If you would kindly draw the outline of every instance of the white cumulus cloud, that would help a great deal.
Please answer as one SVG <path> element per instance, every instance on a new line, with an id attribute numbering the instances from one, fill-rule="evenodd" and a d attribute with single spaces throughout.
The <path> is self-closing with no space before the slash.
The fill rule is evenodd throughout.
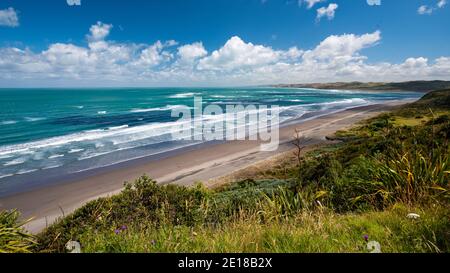
<path id="1" fill-rule="evenodd" d="M 422 15 L 427 14 L 432 14 L 433 10 L 433 8 L 426 5 L 423 5 L 418 8 L 418 13 Z"/>
<path id="2" fill-rule="evenodd" d="M 113 26 L 110 24 L 105 24 L 101 22 L 97 22 L 97 24 L 91 26 L 90 29 L 90 34 L 88 35 L 88 39 L 91 41 L 100 41 L 105 39 L 109 34 Z"/>
<path id="3" fill-rule="evenodd" d="M 437 5 L 438 8 L 442 8 L 446 5 L 447 1 L 445 0 L 440 0 Z"/>
<path id="4" fill-rule="evenodd" d="M 380 6 L 381 4 L 381 0 L 367 0 L 367 4 L 371 6 Z"/>
<path id="5" fill-rule="evenodd" d="M 11 7 L 8 8 L 3 10 L 0 10 L 0 26 L 15 27 L 19 26 L 19 19 L 17 13 L 15 9 Z"/>
<path id="6" fill-rule="evenodd" d="M 430 15 L 436 10 L 444 7 L 447 3 L 447 1 L 445 0 L 439 0 L 436 4 L 436 6 L 423 5 L 418 8 L 417 12 L 421 15 Z"/>
<path id="7" fill-rule="evenodd" d="M 275 62 L 279 59 L 279 53 L 273 50 L 272 48 L 245 42 L 238 36 L 234 36 L 227 41 L 223 47 L 213 52 L 211 55 L 200 60 L 199 69 L 222 70 L 220 69 L 230 70 L 263 65 Z"/>
<path id="8" fill-rule="evenodd" d="M 299 5 L 302 5 L 303 2 L 305 2 L 307 6 L 308 9 L 310 9 L 315 5 L 322 2 L 324 2 L 327 0 L 300 0 L 298 1 Z"/>
<path id="9" fill-rule="evenodd" d="M 81 4 L 81 0 L 67 0 L 67 4 L 70 6 L 80 6 Z"/>
<path id="10" fill-rule="evenodd" d="M 359 58 L 357 54 L 363 49 L 369 47 L 376 45 L 381 39 L 381 31 L 376 31 L 373 33 L 369 33 L 361 35 L 348 34 L 340 35 L 333 35 L 328 37 L 319 44 L 315 49 L 307 51 L 304 55 L 304 59 L 309 60 L 326 61 L 345 58 L 347 60 L 355 58 Z"/>
<path id="11" fill-rule="evenodd" d="M 91 27 L 87 37 L 88 46 L 77 45 L 72 43 L 53 43 L 45 50 L 36 52 L 27 48 L 7 47 L 0 47 L 0 87 L 17 86 L 191 86 L 257 85 L 279 83 L 325 82 L 340 81 L 382 81 L 433 80 L 437 79 L 450 80 L 450 56 L 442 56 L 433 60 L 423 56 L 412 56 L 399 63 L 378 62 L 374 63 L 363 53 L 366 48 L 375 47 L 380 43 L 382 36 L 380 30 L 370 33 L 333 35 L 326 37 L 314 47 L 307 49 L 293 47 L 286 49 L 275 49 L 266 45 L 255 44 L 244 40 L 240 37 L 234 36 L 224 42 L 224 45 L 209 53 L 200 41 L 189 44 L 180 44 L 173 40 L 148 43 L 121 43 L 108 40 L 108 36 L 112 30 L 112 25 L 99 22 Z"/>
<path id="12" fill-rule="evenodd" d="M 193 61 L 196 59 L 206 56 L 208 53 L 201 42 L 196 42 L 196 43 L 184 45 L 179 47 L 178 50 L 178 55 L 182 61 L 189 61 L 187 62 Z"/>
<path id="13" fill-rule="evenodd" d="M 322 7 L 318 9 L 317 10 L 317 20 L 320 20 L 321 18 L 326 16 L 329 20 L 332 20 L 335 16 L 336 8 L 337 10 L 338 6 L 336 3 L 332 3 L 327 6 L 329 7 Z"/>

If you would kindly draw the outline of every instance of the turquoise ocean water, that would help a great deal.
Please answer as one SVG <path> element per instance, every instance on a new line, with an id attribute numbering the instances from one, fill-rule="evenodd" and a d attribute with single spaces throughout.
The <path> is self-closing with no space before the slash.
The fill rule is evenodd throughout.
<path id="1" fill-rule="evenodd" d="M 230 104 L 253 104 L 276 105 L 282 108 L 280 121 L 284 123 L 307 116 L 312 117 L 388 100 L 419 98 L 421 94 L 413 92 L 392 92 L 388 93 L 330 90 L 272 88 L 257 87 L 259 88 L 147 88 L 95 89 L 0 89 L 0 196 L 13 192 L 18 188 L 25 189 L 36 181 L 44 184 L 46 179 L 59 179 L 68 175 L 75 175 L 86 171 L 100 168 L 133 159 L 167 152 L 198 143 L 194 142 L 173 140 L 169 128 L 177 119 L 171 117 L 171 109 L 181 105 L 193 106 L 193 96 L 202 96 L 204 105 L 211 104 L 225 105 Z"/>

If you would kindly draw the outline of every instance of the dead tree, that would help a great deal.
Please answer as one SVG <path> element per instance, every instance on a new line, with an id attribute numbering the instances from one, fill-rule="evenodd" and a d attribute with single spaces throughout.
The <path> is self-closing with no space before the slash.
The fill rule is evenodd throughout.
<path id="1" fill-rule="evenodd" d="M 302 151 L 304 150 L 305 146 L 301 145 L 304 140 L 304 138 L 301 133 L 299 129 L 295 129 L 295 134 L 292 143 L 295 147 L 294 155 L 296 156 L 297 161 L 298 173 L 298 177 L 300 185 L 302 185 L 303 184 L 301 172 L 302 164 Z"/>
<path id="2" fill-rule="evenodd" d="M 305 147 L 306 146 L 302 146 L 302 143 L 304 139 L 299 129 L 295 129 L 295 134 L 292 143 L 296 148 L 296 150 L 294 151 L 297 161 L 299 169 L 301 165 L 301 160 L 302 152 Z"/>

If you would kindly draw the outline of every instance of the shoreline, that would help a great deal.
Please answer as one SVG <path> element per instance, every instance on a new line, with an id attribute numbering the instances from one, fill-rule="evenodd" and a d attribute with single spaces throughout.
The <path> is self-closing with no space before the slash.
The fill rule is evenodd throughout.
<path id="1" fill-rule="evenodd" d="M 329 142 L 324 138 L 339 130 L 347 128 L 360 121 L 377 115 L 399 105 L 411 102 L 411 100 L 402 100 L 352 108 L 336 113 L 329 114 L 280 128 L 280 145 L 277 151 L 271 152 L 259 152 L 259 141 L 234 141 L 222 143 L 211 143 L 199 146 L 194 146 L 180 152 L 171 154 L 169 153 L 155 159 L 144 158 L 129 162 L 119 166 L 114 166 L 101 172 L 62 183 L 54 184 L 9 196 L 0 199 L 0 209 L 18 209 L 22 214 L 23 219 L 34 218 L 24 226 L 30 233 L 37 233 L 59 218 L 72 212 L 89 201 L 102 197 L 117 194 L 122 190 L 124 181 L 132 181 L 146 173 L 161 184 L 175 183 L 187 186 L 201 180 L 206 186 L 213 186 L 212 180 L 225 176 L 292 149 L 291 142 L 295 129 L 299 129 L 306 138 L 305 144 L 310 147 L 314 145 Z"/>

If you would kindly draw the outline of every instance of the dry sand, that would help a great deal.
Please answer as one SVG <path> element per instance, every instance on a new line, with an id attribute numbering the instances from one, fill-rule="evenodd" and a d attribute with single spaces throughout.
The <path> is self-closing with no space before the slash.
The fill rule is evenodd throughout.
<path id="1" fill-rule="evenodd" d="M 389 110 L 408 101 L 396 101 L 385 104 L 381 104 L 359 107 L 324 116 L 297 124 L 284 127 L 280 129 L 280 145 L 278 150 L 273 152 L 260 152 L 259 147 L 260 143 L 248 141 L 236 141 L 202 146 L 157 160 L 142 160 L 133 165 L 114 169 L 103 173 L 99 173 L 79 180 L 46 187 L 18 194 L 0 199 L 0 209 L 18 209 L 25 219 L 34 218 L 25 226 L 29 232 L 36 233 L 52 223 L 59 217 L 69 214 L 87 202 L 99 197 L 112 195 L 121 191 L 125 181 L 131 181 L 146 173 L 160 183 L 175 183 L 188 186 L 200 181 L 211 187 L 218 181 L 224 181 L 219 178 L 271 158 L 293 148 L 291 142 L 295 134 L 295 129 L 300 130 L 306 139 L 305 145 L 312 145 L 326 142 L 325 137 L 339 130 L 348 128 L 357 122 Z"/>

